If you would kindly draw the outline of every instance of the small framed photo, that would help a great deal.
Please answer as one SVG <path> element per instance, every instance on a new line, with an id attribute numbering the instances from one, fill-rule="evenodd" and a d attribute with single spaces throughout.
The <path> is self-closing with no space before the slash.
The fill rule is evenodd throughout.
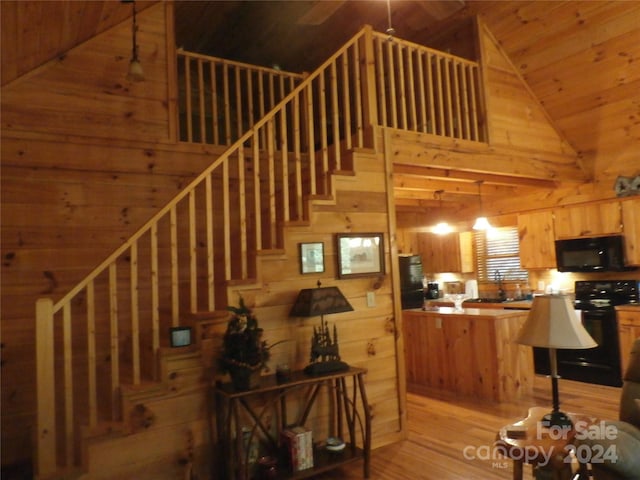
<path id="1" fill-rule="evenodd" d="M 367 234 L 357 233 L 351 233 L 349 234 L 336 234 L 336 246 L 338 265 L 338 278 L 345 278 L 371 276 L 378 275 L 384 273 L 384 254 L 383 233 L 371 233 Z"/>
<path id="2" fill-rule="evenodd" d="M 315 242 L 311 243 L 299 243 L 300 265 L 300 270 L 302 274 L 317 273 L 321 273 L 325 271 L 324 262 L 324 244 L 321 242 Z"/>
<path id="3" fill-rule="evenodd" d="M 183 326 L 178 327 L 170 327 L 170 343 L 171 347 L 182 347 L 191 345 L 192 341 L 192 331 L 191 327 Z"/>

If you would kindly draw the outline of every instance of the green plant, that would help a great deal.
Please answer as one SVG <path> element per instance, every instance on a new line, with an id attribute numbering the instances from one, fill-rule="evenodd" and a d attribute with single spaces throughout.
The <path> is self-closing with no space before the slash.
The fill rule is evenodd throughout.
<path id="1" fill-rule="evenodd" d="M 239 307 L 230 306 L 226 309 L 234 313 L 228 322 L 226 331 L 223 338 L 223 345 L 220 365 L 223 372 L 227 372 L 236 367 L 242 367 L 252 370 L 256 370 L 264 368 L 270 356 L 270 348 L 274 345 L 268 346 L 266 341 L 262 339 L 263 329 L 258 326 L 258 321 L 251 309 L 246 306 L 243 297 L 239 297 Z"/>

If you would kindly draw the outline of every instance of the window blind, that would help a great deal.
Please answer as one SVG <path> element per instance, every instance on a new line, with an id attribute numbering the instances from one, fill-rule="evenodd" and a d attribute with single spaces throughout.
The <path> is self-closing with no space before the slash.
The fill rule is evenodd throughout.
<path id="1" fill-rule="evenodd" d="M 492 229 L 488 231 L 474 232 L 474 238 L 476 257 L 476 266 L 477 278 L 479 282 L 495 282 L 499 277 L 504 281 L 519 281 L 524 282 L 528 281 L 528 271 L 521 269 L 519 254 L 519 240 L 517 227 L 502 227 Z"/>

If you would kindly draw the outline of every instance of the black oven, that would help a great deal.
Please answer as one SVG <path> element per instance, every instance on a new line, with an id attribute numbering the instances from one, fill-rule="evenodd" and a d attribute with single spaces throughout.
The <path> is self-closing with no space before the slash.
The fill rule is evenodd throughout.
<path id="1" fill-rule="evenodd" d="M 638 303 L 638 281 L 624 280 L 622 281 L 579 281 L 575 283 L 575 308 L 579 311 L 583 325 L 599 346 L 594 348 L 574 350 L 562 349 L 557 350 L 558 373 L 562 378 L 597 384 L 613 386 L 622 386 L 622 378 L 618 332 L 615 305 Z M 550 371 L 549 364 L 548 349 L 534 348 L 534 359 L 536 373 L 549 375 Z"/>

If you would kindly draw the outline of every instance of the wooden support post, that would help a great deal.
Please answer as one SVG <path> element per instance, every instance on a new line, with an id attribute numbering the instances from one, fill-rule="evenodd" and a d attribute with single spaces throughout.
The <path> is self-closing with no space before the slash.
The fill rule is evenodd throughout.
<path id="1" fill-rule="evenodd" d="M 366 25 L 364 35 L 364 54 L 362 68 L 362 96 L 364 108 L 363 112 L 364 122 L 364 145 L 371 146 L 373 142 L 373 125 L 379 125 L 378 114 L 376 89 L 375 66 L 374 44 L 372 27 Z"/>
<path id="2" fill-rule="evenodd" d="M 48 298 L 41 298 L 36 301 L 36 361 L 37 387 L 36 454 L 35 466 L 37 475 L 43 477 L 54 472 L 56 468 L 56 437 L 55 414 L 55 384 L 54 361 L 54 320 L 53 301 Z"/>

